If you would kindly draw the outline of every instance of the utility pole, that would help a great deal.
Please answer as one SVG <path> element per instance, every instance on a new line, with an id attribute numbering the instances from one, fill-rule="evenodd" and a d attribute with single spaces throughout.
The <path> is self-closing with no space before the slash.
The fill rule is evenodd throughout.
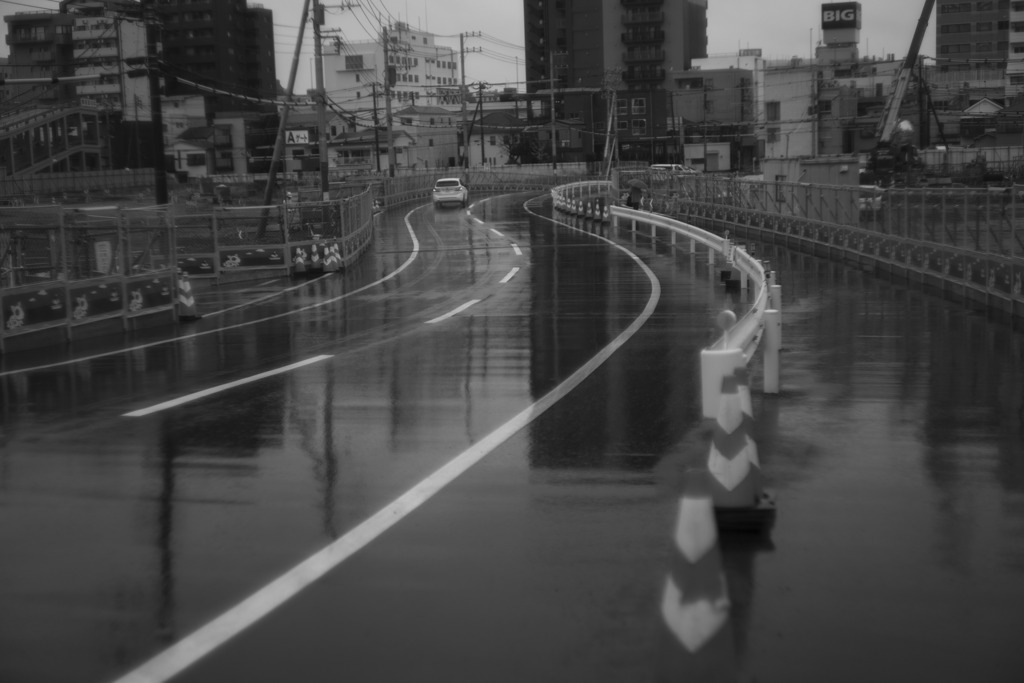
<path id="1" fill-rule="evenodd" d="M 486 166 L 485 145 L 485 138 L 483 120 L 483 93 L 488 84 L 483 82 L 478 85 L 478 106 L 480 121 L 481 162 L 481 166 Z"/>
<path id="2" fill-rule="evenodd" d="M 389 165 L 389 177 L 394 177 L 397 161 L 394 146 L 392 109 L 391 100 L 391 90 L 392 80 L 396 74 L 396 67 L 392 67 L 389 62 L 390 54 L 390 38 L 388 34 L 388 29 L 385 25 L 382 31 L 383 35 L 383 51 L 385 67 L 384 82 L 385 114 L 386 123 Z"/>
<path id="3" fill-rule="evenodd" d="M 381 170 L 379 147 L 380 147 L 379 138 L 380 127 L 379 122 L 377 98 L 377 84 L 375 81 L 372 85 L 373 109 L 374 139 L 375 142 L 374 149 L 376 160 L 376 169 L 379 174 Z"/>
<path id="4" fill-rule="evenodd" d="M 702 129 L 703 151 L 703 166 L 702 170 L 706 173 L 708 170 L 707 147 L 707 96 L 708 90 L 707 79 L 705 78 L 702 82 Z"/>
<path id="5" fill-rule="evenodd" d="M 280 120 L 267 178 L 263 199 L 263 206 L 270 206 L 273 196 L 277 168 L 283 155 L 285 135 L 290 104 L 286 103 L 281 109 Z M 287 86 L 286 98 L 290 101 L 293 95 L 304 34 L 305 26 L 308 16 L 310 0 L 304 0 L 303 8 Z M 265 235 L 269 218 L 269 212 L 265 209 L 262 213 L 258 231 L 260 237 Z"/>
<path id="6" fill-rule="evenodd" d="M 160 42 L 160 29 L 152 0 L 143 0 L 142 6 L 146 32 L 148 80 L 150 91 L 151 122 L 152 128 L 151 139 L 153 162 L 155 203 L 159 205 L 168 204 L 168 194 L 164 150 L 161 95 L 160 97 L 161 77 L 159 66 L 162 50 Z"/>
<path id="7" fill-rule="evenodd" d="M 459 33 L 460 45 L 461 85 L 460 89 L 461 97 L 462 139 L 463 144 L 462 161 L 461 166 L 468 169 L 469 165 L 469 150 L 468 146 L 469 142 L 469 129 L 467 123 L 467 91 L 465 69 L 465 33 Z"/>
<path id="8" fill-rule="evenodd" d="M 557 170 L 557 155 L 556 132 L 555 99 L 555 88 L 554 51 L 549 51 L 550 57 L 550 89 L 551 93 L 550 98 L 551 142 L 552 170 Z"/>
<path id="9" fill-rule="evenodd" d="M 324 86 L 321 27 L 324 23 L 324 9 L 318 0 L 313 0 L 314 61 L 315 65 L 316 92 L 318 123 L 319 163 L 321 197 L 322 201 L 328 201 L 330 197 L 327 150 L 326 92 Z"/>
<path id="10" fill-rule="evenodd" d="M 461 107 L 463 152 L 461 165 L 464 169 L 469 167 L 469 141 L 470 129 L 467 123 L 467 111 L 468 89 L 466 83 L 465 56 L 467 51 L 465 45 L 465 38 L 481 35 L 478 31 L 468 33 L 460 33 L 460 56 L 461 86 L 460 90 L 462 103 Z M 478 49 L 468 51 L 479 51 L 479 47 Z"/>

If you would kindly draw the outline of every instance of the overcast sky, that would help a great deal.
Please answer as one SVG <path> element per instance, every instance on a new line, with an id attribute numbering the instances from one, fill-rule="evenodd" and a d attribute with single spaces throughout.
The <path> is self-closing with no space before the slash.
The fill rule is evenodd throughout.
<path id="1" fill-rule="evenodd" d="M 467 46 L 483 52 L 467 54 L 467 80 L 496 84 L 523 80 L 523 3 L 519 0 L 354 0 L 322 0 L 327 11 L 325 31 L 339 30 L 342 38 L 352 41 L 365 40 L 380 31 L 380 16 L 388 20 L 399 19 L 439 35 L 438 43 L 458 47 L 458 33 L 480 32 L 484 35 L 467 39 Z M 740 48 L 761 48 L 766 58 L 808 57 L 819 38 L 821 0 L 708 0 L 708 54 L 734 54 Z M 861 0 L 863 15 L 860 46 L 861 54 L 905 56 L 925 0 Z M 259 0 L 258 4 L 273 10 L 276 29 L 277 72 L 279 81 L 286 86 L 304 0 Z M 311 30 L 307 30 L 304 50 L 298 72 L 298 91 L 306 90 L 313 81 Z M 53 10 L 57 0 L 0 0 L 0 10 L 4 15 L 36 8 Z M 935 50 L 935 18 L 933 13 L 921 53 L 932 57 Z M 0 41 L 0 57 L 9 54 L 5 41 Z"/>
<path id="2" fill-rule="evenodd" d="M 519 0 L 359 0 L 352 9 L 341 9 L 342 0 L 323 0 L 328 10 L 325 30 L 339 29 L 343 38 L 354 41 L 367 39 L 371 33 L 379 32 L 379 16 L 406 21 L 414 27 L 425 29 L 439 35 L 438 43 L 458 47 L 458 33 L 481 32 L 484 36 L 467 39 L 467 47 L 481 48 L 484 52 L 467 55 L 467 80 L 493 83 L 510 82 L 524 79 L 523 52 L 523 3 Z M 762 48 L 765 58 L 809 57 L 819 38 L 821 0 L 708 0 L 708 54 L 734 54 L 740 48 Z M 925 0 L 861 0 L 863 13 L 860 53 L 882 56 L 893 52 L 898 58 L 906 55 Z M 277 26 L 278 77 L 282 84 L 286 84 L 303 4 L 302 0 L 260 0 L 260 4 L 274 10 Z M 311 80 L 311 51 L 307 50 L 300 65 L 299 82 L 305 88 Z M 921 54 L 934 55 L 935 17 L 933 13 Z"/>

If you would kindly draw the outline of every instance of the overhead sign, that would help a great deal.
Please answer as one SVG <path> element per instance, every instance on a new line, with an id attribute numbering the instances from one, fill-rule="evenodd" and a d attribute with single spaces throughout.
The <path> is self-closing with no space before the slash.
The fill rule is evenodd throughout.
<path id="1" fill-rule="evenodd" d="M 861 29 L 861 7 L 860 2 L 826 3 L 821 6 L 821 26 L 823 30 L 844 29 Z"/>
<path id="2" fill-rule="evenodd" d="M 309 130 L 291 130 L 286 131 L 285 144 L 290 145 L 304 145 L 309 144 Z"/>

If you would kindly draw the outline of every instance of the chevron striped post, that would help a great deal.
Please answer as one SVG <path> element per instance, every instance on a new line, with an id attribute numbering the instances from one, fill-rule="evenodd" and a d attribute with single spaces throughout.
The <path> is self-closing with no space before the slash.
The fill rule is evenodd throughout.
<path id="1" fill-rule="evenodd" d="M 732 631 L 729 619 L 730 603 L 716 527 L 709 473 L 704 470 L 690 470 L 683 475 L 683 492 L 678 504 L 671 551 L 670 567 L 663 591 L 660 607 L 662 622 L 667 631 L 669 644 L 663 650 L 662 674 L 664 680 L 736 681 L 736 658 Z"/>
<path id="2" fill-rule="evenodd" d="M 710 404 L 715 406 L 714 414 L 709 414 L 709 396 L 705 385 L 705 416 L 712 419 L 712 435 L 707 464 L 711 477 L 711 487 L 717 519 L 721 530 L 761 531 L 770 527 L 775 517 L 775 500 L 771 493 L 765 491 L 756 442 L 753 437 L 754 423 L 747 368 L 740 349 L 702 352 L 702 362 L 707 364 L 702 371 L 702 383 L 719 381 L 720 390 Z"/>

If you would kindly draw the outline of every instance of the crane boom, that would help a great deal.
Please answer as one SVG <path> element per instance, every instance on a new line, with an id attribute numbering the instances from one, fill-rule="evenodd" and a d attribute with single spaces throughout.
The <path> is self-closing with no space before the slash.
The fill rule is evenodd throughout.
<path id="1" fill-rule="evenodd" d="M 897 125 L 900 107 L 906 92 L 913 69 L 916 63 L 935 0 L 926 0 L 914 34 L 912 42 L 905 59 L 896 77 L 894 88 L 886 102 L 877 130 L 876 140 L 879 146 L 888 145 L 891 141 Z"/>

